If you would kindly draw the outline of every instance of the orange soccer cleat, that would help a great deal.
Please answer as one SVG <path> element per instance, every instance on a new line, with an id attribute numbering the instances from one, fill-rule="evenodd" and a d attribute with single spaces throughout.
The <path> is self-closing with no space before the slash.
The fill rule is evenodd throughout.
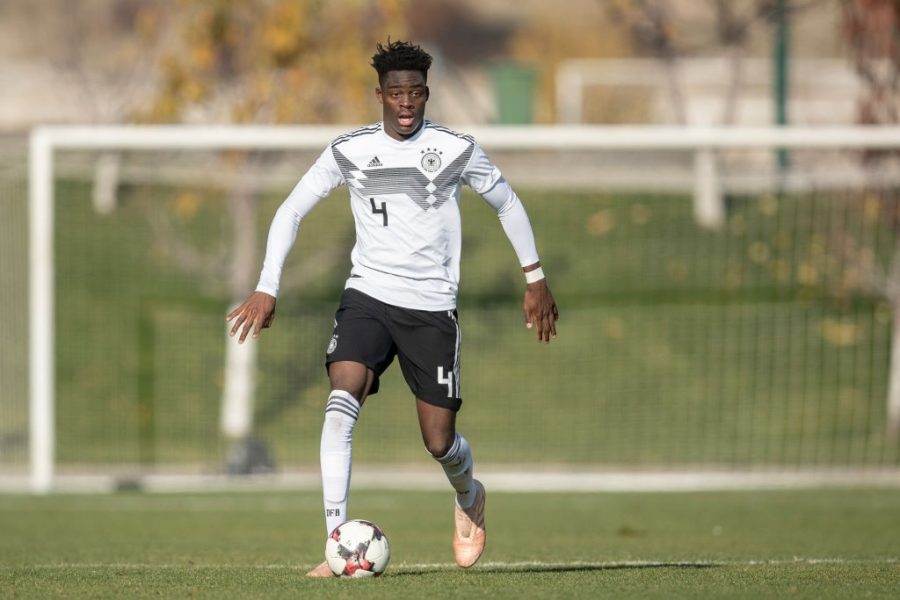
<path id="1" fill-rule="evenodd" d="M 305 575 L 308 577 L 336 577 L 336 575 L 334 574 L 326 561 L 322 563 L 310 571 Z"/>
<path id="2" fill-rule="evenodd" d="M 462 509 L 458 506 L 455 507 L 455 532 L 453 546 L 456 562 L 460 567 L 467 568 L 475 564 L 479 559 L 484 549 L 486 540 L 485 527 L 485 504 L 486 492 L 480 481 L 474 480 L 476 499 L 469 509 Z"/>

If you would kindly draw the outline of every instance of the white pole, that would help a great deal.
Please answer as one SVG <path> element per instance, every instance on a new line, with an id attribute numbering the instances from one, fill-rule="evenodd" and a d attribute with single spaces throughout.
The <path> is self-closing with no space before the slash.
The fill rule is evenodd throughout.
<path id="1" fill-rule="evenodd" d="M 113 152 L 107 152 L 98 157 L 95 166 L 95 173 L 92 197 L 94 210 L 100 215 L 108 215 L 116 209 L 120 176 L 121 158 L 120 154 Z"/>
<path id="2" fill-rule="evenodd" d="M 890 349 L 890 363 L 887 408 L 887 433 L 892 440 L 900 436 L 900 304 L 895 302 L 891 304 L 893 308 L 892 319 L 892 341 Z"/>
<path id="3" fill-rule="evenodd" d="M 253 417 L 253 399 L 255 387 L 255 377 L 257 341 L 249 337 L 244 344 L 238 344 L 238 336 L 232 337 L 227 336 L 233 324 L 226 322 L 226 364 L 221 421 L 221 429 L 230 440 L 238 440 L 246 438 L 251 433 Z"/>
<path id="4" fill-rule="evenodd" d="M 725 217 L 721 185 L 717 174 L 716 157 L 714 151 L 708 148 L 697 149 L 694 158 L 694 180 L 695 184 L 693 204 L 695 219 L 699 225 L 714 230 L 720 229 L 724 225 Z"/>
<path id="5" fill-rule="evenodd" d="M 43 494 L 49 492 L 52 486 L 54 463 L 54 399 L 55 379 L 54 356 L 53 271 L 54 267 L 53 246 L 53 148 L 47 131 L 36 129 L 31 133 L 29 153 L 30 208 L 29 301 L 30 454 L 31 468 L 31 489 L 33 493 Z"/>
<path id="6" fill-rule="evenodd" d="M 576 124 L 582 122 L 583 84 L 579 71 L 564 61 L 559 67 L 556 76 L 556 124 Z"/>

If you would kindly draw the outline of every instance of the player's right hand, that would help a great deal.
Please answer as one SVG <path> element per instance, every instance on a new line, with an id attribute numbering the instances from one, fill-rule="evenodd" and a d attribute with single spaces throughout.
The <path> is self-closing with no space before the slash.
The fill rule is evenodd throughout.
<path id="1" fill-rule="evenodd" d="M 536 330 L 538 342 L 550 343 L 551 338 L 557 338 L 556 323 L 559 319 L 559 312 L 552 294 L 544 278 L 526 286 L 523 308 L 526 327 L 530 329 L 534 327 Z"/>
<path id="2" fill-rule="evenodd" d="M 275 314 L 276 298 L 266 293 L 257 291 L 252 294 L 239 306 L 225 317 L 228 322 L 235 320 L 230 332 L 230 337 L 235 336 L 243 327 L 238 340 L 242 344 L 251 330 L 253 330 L 253 338 L 257 338 L 263 328 L 271 327 Z"/>

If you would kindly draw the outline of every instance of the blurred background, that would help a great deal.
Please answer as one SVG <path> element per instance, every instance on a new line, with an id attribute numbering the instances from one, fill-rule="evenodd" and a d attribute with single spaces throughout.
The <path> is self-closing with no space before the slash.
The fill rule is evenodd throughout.
<path id="1" fill-rule="evenodd" d="M 150 0 L 9 1 L 2 5 L 2 76 L 4 91 L 0 126 L 13 131 L 45 123 L 365 123 L 381 116 L 371 96 L 374 82 L 368 63 L 377 40 L 408 38 L 423 44 L 436 58 L 430 77 L 435 93 L 428 110 L 436 120 L 461 124 L 512 123 L 693 124 L 768 125 L 777 121 L 778 77 L 788 77 L 793 124 L 845 124 L 886 118 L 875 106 L 861 107 L 866 88 L 889 83 L 866 75 L 865 61 L 888 59 L 893 13 L 889 2 L 825 0 L 699 0 L 574 0 L 561 7 L 541 2 L 399 0 L 307 2 Z"/>
<path id="2" fill-rule="evenodd" d="M 815 149 L 733 148 L 713 154 L 659 147 L 634 149 L 558 147 L 536 132 L 533 144 L 487 150 L 526 203 L 561 316 L 558 341 L 540 348 L 521 324 L 522 275 L 494 214 L 474 194 L 463 193 L 464 245 L 460 307 L 464 336 L 461 428 L 487 469 L 574 472 L 896 473 L 900 460 L 900 327 L 897 148 L 842 146 L 841 138 Z M 479 0 L 207 0 L 6 0 L 0 10 L 0 300 L 10 311 L 0 322 L 0 481 L 15 487 L 29 471 L 29 282 L 28 133 L 39 125 L 342 125 L 348 129 L 380 119 L 370 58 L 378 41 L 410 38 L 434 55 L 427 117 L 458 129 L 542 125 L 576 126 L 582 139 L 597 139 L 610 127 L 887 127 L 897 124 L 900 71 L 897 3 L 886 0 L 573 0 L 567 3 Z M 315 473 L 327 380 L 321 364 L 355 235 L 344 190 L 338 190 L 305 220 L 285 271 L 276 325 L 240 355 L 225 338 L 223 315 L 256 285 L 270 217 L 321 150 L 96 150 L 69 148 L 54 153 L 55 463 L 58 477 L 95 475 L 129 483 L 153 475 L 225 476 Z M 421 447 L 412 400 L 396 367 L 366 406 L 355 440 L 355 462 L 400 473 L 434 469 Z"/>

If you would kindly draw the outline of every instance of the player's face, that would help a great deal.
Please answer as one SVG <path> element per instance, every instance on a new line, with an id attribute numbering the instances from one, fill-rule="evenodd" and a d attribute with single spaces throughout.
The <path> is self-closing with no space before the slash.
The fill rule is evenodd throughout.
<path id="1" fill-rule="evenodd" d="M 418 71 L 403 70 L 405 71 L 390 71 L 385 75 L 380 87 L 376 88 L 376 96 L 383 107 L 384 130 L 392 137 L 402 141 L 413 135 L 419 128 L 424 118 L 425 106 L 429 95 L 429 91 L 422 73 Z"/>

